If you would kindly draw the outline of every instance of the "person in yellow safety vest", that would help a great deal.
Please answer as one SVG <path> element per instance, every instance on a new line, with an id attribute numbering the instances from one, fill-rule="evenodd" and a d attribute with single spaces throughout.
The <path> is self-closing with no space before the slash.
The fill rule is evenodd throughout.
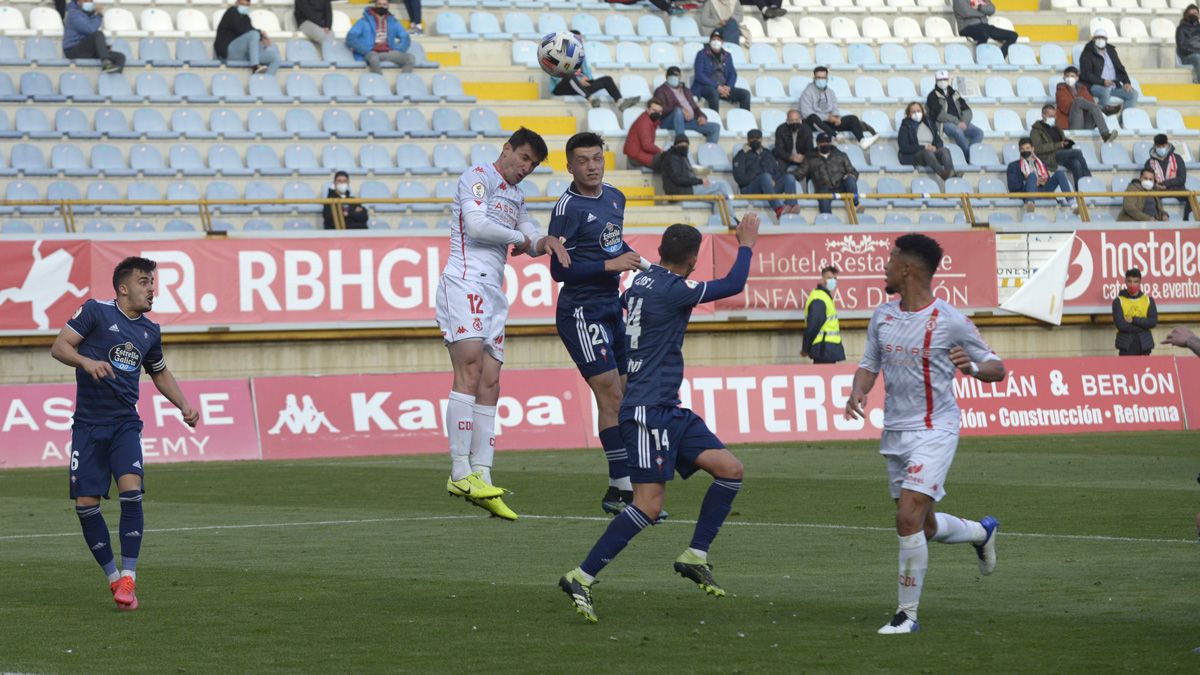
<path id="1" fill-rule="evenodd" d="M 1142 274 L 1138 268 L 1130 268 L 1125 275 L 1125 287 L 1113 301 L 1112 308 L 1113 321 L 1118 331 L 1114 342 L 1120 356 L 1141 355 L 1150 355 L 1154 346 L 1154 341 L 1151 331 L 1157 324 L 1157 309 L 1153 299 L 1141 291 Z"/>
<path id="2" fill-rule="evenodd" d="M 815 364 L 840 362 L 845 360 L 845 354 L 841 339 L 839 322 L 832 294 L 836 291 L 838 268 L 831 265 L 822 269 L 822 282 L 810 293 L 806 305 L 806 326 L 801 354 L 805 358 L 811 358 Z"/>

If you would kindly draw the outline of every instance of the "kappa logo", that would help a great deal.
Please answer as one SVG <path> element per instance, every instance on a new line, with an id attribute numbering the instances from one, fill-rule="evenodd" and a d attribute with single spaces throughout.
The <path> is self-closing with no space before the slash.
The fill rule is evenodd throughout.
<path id="1" fill-rule="evenodd" d="M 39 240 L 33 244 L 32 253 L 33 261 L 20 287 L 0 289 L 0 306 L 9 301 L 20 303 L 29 303 L 32 322 L 40 329 L 50 329 L 50 319 L 46 311 L 68 293 L 77 298 L 83 297 L 88 291 L 87 287 L 80 289 L 70 282 L 71 273 L 75 258 L 64 249 L 57 250 L 43 257 L 39 251 L 43 242 Z"/>
<path id="2" fill-rule="evenodd" d="M 909 474 L 917 474 L 921 472 L 923 468 L 923 464 L 915 464 L 906 466 L 906 472 Z"/>
<path id="3" fill-rule="evenodd" d="M 278 435 L 285 426 L 292 435 L 301 433 L 312 434 L 322 429 L 335 434 L 340 430 L 329 422 L 325 413 L 317 409 L 310 395 L 302 395 L 302 405 L 297 403 L 296 394 L 287 394 L 284 408 L 280 411 L 276 423 L 267 433 L 271 435 Z"/>
<path id="4" fill-rule="evenodd" d="M 465 327 L 461 326 L 459 326 L 456 331 L 456 334 L 461 335 L 466 333 L 467 332 Z"/>
<path id="5" fill-rule="evenodd" d="M 504 340 L 504 336 L 505 335 L 501 334 L 494 339 L 494 344 L 499 345 L 503 344 Z"/>
<path id="6" fill-rule="evenodd" d="M 119 327 L 115 323 L 110 326 L 108 330 L 119 333 Z"/>

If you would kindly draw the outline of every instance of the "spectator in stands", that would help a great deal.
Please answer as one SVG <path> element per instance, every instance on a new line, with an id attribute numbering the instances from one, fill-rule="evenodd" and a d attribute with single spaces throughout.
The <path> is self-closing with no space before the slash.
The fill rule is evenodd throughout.
<path id="1" fill-rule="evenodd" d="M 898 158 L 901 164 L 927 167 L 944 180 L 956 174 L 952 158 L 935 124 L 925 116 L 924 106 L 919 102 L 911 102 L 906 109 L 906 115 L 898 130 Z"/>
<path id="2" fill-rule="evenodd" d="M 796 179 L 783 168 L 772 153 L 762 146 L 762 130 L 754 129 L 747 132 L 747 144 L 733 158 L 733 176 L 742 193 L 751 194 L 794 194 L 798 192 Z M 777 218 L 785 213 L 796 213 L 800 211 L 795 198 L 786 200 L 769 200 L 770 207 L 774 209 Z"/>
<path id="3" fill-rule="evenodd" d="M 832 364 L 846 360 L 840 334 L 840 327 L 833 295 L 836 289 L 839 270 L 835 265 L 828 265 L 821 270 L 821 282 L 809 295 L 806 305 L 806 326 L 802 342 L 801 358 L 811 358 L 814 364 Z"/>
<path id="4" fill-rule="evenodd" d="M 575 95 L 584 97 L 594 109 L 601 105 L 601 101 L 592 96 L 600 91 L 605 91 L 616 104 L 619 111 L 623 111 L 641 101 L 640 97 L 623 98 L 612 77 L 608 76 L 594 78 L 585 51 L 577 72 L 564 78 L 551 77 L 552 93 L 558 96 L 566 96 Z M 582 33 L 576 30 L 571 30 L 582 44 L 584 40 Z"/>
<path id="5" fill-rule="evenodd" d="M 341 207 L 345 229 L 367 229 L 368 213 L 362 204 L 345 204 Z M 326 198 L 331 199 L 339 198 L 344 199 L 353 197 L 350 191 L 349 174 L 344 171 L 337 171 L 334 177 L 334 181 L 327 193 Z M 332 205 L 326 204 L 323 207 L 324 229 L 336 229 Z"/>
<path id="6" fill-rule="evenodd" d="M 811 129 L 804 124 L 799 110 L 792 109 L 787 112 L 786 121 L 778 126 L 775 132 L 775 144 L 772 150 L 787 171 L 792 172 L 803 162 L 806 155 L 813 149 L 812 134 Z"/>
<path id="7" fill-rule="evenodd" d="M 63 32 L 63 46 L 64 56 L 69 59 L 100 59 L 104 73 L 118 73 L 122 71 L 127 57 L 121 52 L 110 50 L 105 35 L 101 29 L 104 17 L 95 2 L 74 0 L 67 6 Z"/>
<path id="8" fill-rule="evenodd" d="M 346 45 L 354 53 L 356 60 L 365 60 L 367 67 L 374 73 L 382 73 L 382 62 L 396 63 L 405 72 L 411 72 L 415 63 L 415 58 L 407 52 L 411 43 L 409 34 L 395 17 L 390 12 L 388 0 L 373 0 L 373 6 L 365 9 L 361 19 L 351 28 L 346 38 Z"/>
<path id="9" fill-rule="evenodd" d="M 671 150 L 664 153 L 661 162 L 661 170 L 664 193 L 670 195 L 707 195 L 720 193 L 720 186 L 711 182 L 707 177 L 701 178 L 696 174 L 690 162 L 689 155 L 690 142 L 686 135 L 675 136 L 675 141 Z"/>
<path id="10" fill-rule="evenodd" d="M 65 19 L 67 8 L 67 4 L 66 0 L 54 0 L 55 8 L 61 18 Z"/>
<path id="11" fill-rule="evenodd" d="M 630 164 L 636 167 L 645 167 L 657 172 L 660 168 L 663 158 L 663 151 L 655 142 L 655 135 L 663 115 L 663 105 L 657 98 L 652 98 L 647 105 L 647 110 L 636 118 L 634 122 L 629 127 L 623 150 Z"/>
<path id="12" fill-rule="evenodd" d="M 735 87 L 737 76 L 731 55 L 724 50 L 724 40 L 718 31 L 712 31 L 707 47 L 697 52 L 693 67 L 693 81 L 691 87 L 693 95 L 697 98 L 706 100 L 710 109 L 719 110 L 719 101 L 724 100 L 736 103 L 744 110 L 750 110 L 751 95 L 748 90 Z"/>
<path id="13" fill-rule="evenodd" d="M 1162 343 L 1184 348 L 1190 349 L 1195 355 L 1200 356 L 1200 336 L 1196 336 L 1189 328 L 1178 326 L 1171 330 Z M 1198 522 L 1200 522 L 1200 514 L 1198 514 Z"/>
<path id="14" fill-rule="evenodd" d="M 319 46 L 331 38 L 332 16 L 331 0 L 295 0 L 294 7 L 294 16 L 299 32 L 303 33 L 308 39 Z"/>
<path id="15" fill-rule="evenodd" d="M 1169 142 L 1167 135 L 1159 133 L 1154 138 L 1154 145 L 1143 168 L 1154 172 L 1155 190 L 1174 191 L 1186 191 L 1187 170 L 1185 161 L 1182 156 L 1175 152 L 1175 146 Z M 1184 205 L 1183 219 L 1187 220 L 1191 212 L 1190 202 L 1185 196 L 1178 198 Z"/>
<path id="16" fill-rule="evenodd" d="M 224 13 L 217 27 L 214 44 L 214 52 L 219 59 L 230 61 L 246 61 L 250 63 L 252 72 L 272 74 L 278 70 L 281 61 L 279 51 L 265 34 L 255 29 L 250 18 L 250 0 L 236 0 L 235 5 Z"/>
<path id="17" fill-rule="evenodd" d="M 1057 85 L 1055 93 L 1057 126 L 1062 129 L 1083 130 L 1098 129 L 1105 143 L 1117 139 L 1118 131 L 1109 129 L 1105 115 L 1114 114 L 1120 110 L 1120 105 L 1110 106 L 1103 109 L 1097 104 L 1088 87 L 1079 80 L 1079 70 L 1074 66 L 1068 66 L 1064 71 L 1064 80 Z"/>
<path id="18" fill-rule="evenodd" d="M 687 87 L 682 84 L 680 67 L 672 66 L 667 69 L 665 82 L 656 89 L 653 96 L 663 103 L 663 117 L 662 126 L 672 131 L 674 136 L 683 135 L 686 129 L 703 134 L 709 143 L 716 143 L 719 138 L 720 125 L 715 122 L 709 122 Z"/>
<path id="19" fill-rule="evenodd" d="M 996 27 L 989 24 L 989 17 L 995 14 L 996 9 L 991 0 L 953 0 L 952 7 L 956 19 L 959 35 L 967 38 L 978 44 L 986 44 L 990 39 L 1001 43 L 1000 48 L 1004 56 L 1007 57 L 1009 47 L 1017 42 L 1019 36 L 1016 32 Z"/>
<path id="20" fill-rule="evenodd" d="M 1200 8 L 1195 3 L 1185 8 L 1182 20 L 1176 30 L 1175 38 L 1177 55 L 1181 62 L 1193 68 L 1193 82 L 1200 85 Z"/>
<path id="21" fill-rule="evenodd" d="M 784 16 L 789 12 L 782 8 L 782 0 L 740 0 L 742 5 L 753 6 L 757 7 L 762 14 L 764 21 Z"/>
<path id="22" fill-rule="evenodd" d="M 1154 196 L 1153 192 L 1155 188 L 1155 175 L 1153 169 L 1143 167 L 1138 178 L 1134 178 L 1126 189 L 1127 193 L 1123 200 L 1122 210 L 1118 216 L 1117 221 L 1167 221 L 1167 215 L 1163 207 L 1161 198 Z M 1149 193 L 1147 194 L 1129 194 L 1131 193 Z"/>
<path id="23" fill-rule="evenodd" d="M 410 23 L 408 30 L 409 34 L 419 36 L 423 34 L 422 0 L 404 0 L 404 2 Z"/>
<path id="24" fill-rule="evenodd" d="M 1092 175 L 1085 158 L 1080 150 L 1073 147 L 1076 142 L 1066 138 L 1062 132 L 1056 125 L 1056 107 L 1048 104 L 1042 107 L 1042 120 L 1034 123 L 1030 133 L 1035 153 L 1051 172 L 1057 171 L 1060 165 L 1070 172 L 1074 180 L 1074 185 L 1078 186 L 1080 178 Z"/>
<path id="25" fill-rule="evenodd" d="M 1157 311 L 1155 301 L 1141 290 L 1142 273 L 1138 268 L 1130 268 L 1125 275 L 1125 287 L 1112 302 L 1112 317 L 1118 331 L 1114 342 L 1120 356 L 1129 356 L 1150 355 L 1155 345 L 1151 330 L 1157 326 Z"/>
<path id="26" fill-rule="evenodd" d="M 796 172 L 798 178 L 812 180 L 814 193 L 847 193 L 853 195 L 853 200 L 859 214 L 865 210 L 859 200 L 857 188 L 857 179 L 859 174 L 847 155 L 834 145 L 832 136 L 826 133 L 822 133 L 817 136 L 817 149 L 807 156 Z M 818 199 L 819 213 L 832 213 L 832 199 Z"/>
<path id="27" fill-rule="evenodd" d="M 739 0 L 704 0 L 700 10 L 700 14 L 697 22 L 702 33 L 718 34 L 723 41 L 738 45 L 741 37 L 740 26 L 743 20 L 743 11 Z"/>
<path id="28" fill-rule="evenodd" d="M 966 160 L 970 162 L 970 144 L 981 142 L 984 136 L 983 131 L 972 123 L 973 111 L 959 93 L 951 85 L 949 74 L 947 70 L 938 70 L 935 76 L 935 87 L 928 95 L 926 105 L 930 116 L 936 124 L 941 125 L 943 133 L 957 144 L 962 150 Z"/>
<path id="29" fill-rule="evenodd" d="M 1088 86 L 1091 93 L 1102 107 L 1107 107 L 1112 97 L 1119 99 L 1127 109 L 1135 107 L 1139 97 L 1126 70 L 1121 61 L 1115 47 L 1108 44 L 1107 33 L 1103 28 L 1097 28 L 1093 33 L 1093 38 L 1085 46 L 1079 58 L 1079 69 L 1081 82 Z"/>
<path id="30" fill-rule="evenodd" d="M 824 132 L 833 136 L 842 131 L 848 131 L 858 140 L 861 148 L 865 150 L 878 140 L 878 136 L 873 129 L 861 122 L 857 116 L 851 115 L 841 116 L 836 93 L 829 88 L 828 68 L 818 65 L 813 72 L 814 78 L 800 94 L 798 107 L 803 121 L 812 129 L 812 133 Z"/>
<path id="31" fill-rule="evenodd" d="M 1020 158 L 1010 163 L 1007 168 L 1007 182 L 1010 192 L 1021 193 L 1052 192 L 1056 189 L 1066 192 L 1071 188 L 1062 169 L 1052 171 L 1035 153 L 1032 139 L 1024 136 L 1019 142 Z M 1025 211 L 1032 213 L 1036 207 L 1035 200 L 1024 197 Z"/>

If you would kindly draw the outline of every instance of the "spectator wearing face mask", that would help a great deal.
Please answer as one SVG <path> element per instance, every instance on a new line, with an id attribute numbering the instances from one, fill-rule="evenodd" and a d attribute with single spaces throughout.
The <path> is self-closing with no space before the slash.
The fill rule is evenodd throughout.
<path id="1" fill-rule="evenodd" d="M 664 190 L 664 194 L 673 195 L 696 195 L 719 194 L 720 186 L 712 183 L 707 177 L 701 178 L 697 176 L 690 162 L 689 156 L 690 140 L 685 136 L 676 136 L 672 149 L 663 153 L 661 164 L 661 171 Z"/>
<path id="2" fill-rule="evenodd" d="M 741 35 L 740 26 L 743 20 L 743 10 L 739 0 L 703 0 L 697 22 L 701 33 L 719 34 L 723 40 L 732 44 L 739 44 Z"/>
<path id="3" fill-rule="evenodd" d="M 338 208 L 341 208 L 345 229 L 367 229 L 368 213 L 362 204 L 343 204 Z M 327 192 L 326 199 L 340 198 L 342 199 L 351 198 L 349 175 L 344 171 L 339 171 L 335 174 L 333 183 Z M 333 208 L 329 203 L 323 206 L 324 229 L 336 229 Z"/>
<path id="4" fill-rule="evenodd" d="M 656 172 L 660 170 L 664 152 L 655 142 L 655 136 L 662 118 L 663 105 L 658 99 L 653 98 L 648 102 L 646 111 L 639 115 L 629 127 L 623 149 L 628 161 L 631 166 L 648 168 Z"/>
<path id="5" fill-rule="evenodd" d="M 368 68 L 375 74 L 382 73 L 382 63 L 389 62 L 399 65 L 404 72 L 411 72 L 415 63 L 415 58 L 407 52 L 411 44 L 411 37 L 395 16 L 390 13 L 389 0 L 374 0 L 373 5 L 364 10 L 361 18 L 350 30 L 345 39 L 346 46 L 354 53 L 356 61 L 365 61 Z"/>
<path id="6" fill-rule="evenodd" d="M 661 126 L 672 132 L 673 136 L 683 135 L 687 129 L 703 134 L 709 143 L 718 143 L 720 127 L 717 123 L 709 121 L 697 104 L 691 92 L 682 82 L 680 67 L 672 66 L 667 69 L 665 82 L 655 90 L 653 97 L 661 101 L 663 105 Z"/>
<path id="7" fill-rule="evenodd" d="M 693 64 L 693 79 L 691 87 L 694 97 L 707 101 L 709 109 L 718 110 L 721 99 L 738 104 L 743 110 L 750 110 L 751 95 L 748 90 L 734 87 L 737 81 L 737 73 L 730 54 L 724 50 L 724 40 L 719 32 L 713 30 L 707 47 L 698 51 Z"/>
<path id="8" fill-rule="evenodd" d="M 1099 104 L 1103 107 L 1108 106 L 1111 98 L 1118 98 L 1126 108 L 1136 107 L 1138 95 L 1127 72 L 1120 59 L 1116 49 L 1108 43 L 1107 34 L 1103 28 L 1099 28 L 1094 31 L 1092 40 L 1088 42 L 1081 54 L 1079 61 L 1080 80 L 1086 85 Z"/>
<path id="9" fill-rule="evenodd" d="M 845 355 L 840 334 L 840 327 L 833 295 L 837 287 L 838 267 L 830 265 L 821 270 L 822 281 L 809 295 L 806 306 L 806 326 L 803 338 L 801 358 L 811 358 L 814 364 L 829 364 L 845 361 Z"/>
<path id="10" fill-rule="evenodd" d="M 898 157 L 900 164 L 927 167 L 944 180 L 956 174 L 951 155 L 945 147 L 940 133 L 931 120 L 925 117 L 923 104 L 913 101 L 907 106 L 905 119 L 901 122 L 898 132 Z"/>
<path id="11" fill-rule="evenodd" d="M 1182 19 L 1175 32 L 1176 54 L 1182 63 L 1189 66 L 1193 69 L 1193 82 L 1200 85 L 1200 7 L 1193 3 L 1185 9 Z"/>
<path id="12" fill-rule="evenodd" d="M 76 0 L 67 5 L 62 44 L 65 57 L 69 59 L 100 59 L 103 73 L 120 73 L 127 59 L 123 53 L 110 50 L 106 37 L 101 29 L 103 22 L 103 14 L 95 2 L 87 1 L 81 3 Z"/>
<path id="13" fill-rule="evenodd" d="M 952 7 L 957 23 L 959 35 L 965 37 L 978 44 L 986 44 L 990 39 L 1001 43 L 1000 48 L 1003 54 L 1007 58 L 1009 47 L 1017 41 L 1019 35 L 1015 32 L 990 25 L 988 18 L 995 14 L 996 8 L 990 0 L 953 0 Z"/>
<path id="14" fill-rule="evenodd" d="M 1111 105 L 1104 109 L 1097 104 L 1088 87 L 1079 80 L 1079 70 L 1074 66 L 1069 66 L 1064 71 L 1064 79 L 1056 87 L 1055 94 L 1056 120 L 1058 128 L 1074 130 L 1098 129 L 1105 143 L 1117 139 L 1118 131 L 1108 129 L 1106 114 L 1114 114 L 1120 110 L 1120 105 Z"/>
<path id="15" fill-rule="evenodd" d="M 747 145 L 736 154 L 732 161 L 733 176 L 743 194 L 794 194 L 798 192 L 796 179 L 784 170 L 773 154 L 762 146 L 762 130 L 752 129 L 747 134 Z M 786 200 L 770 200 L 768 205 L 775 210 L 777 218 L 785 213 L 796 213 L 800 211 L 795 198 Z"/>
<path id="16" fill-rule="evenodd" d="M 1138 268 L 1130 268 L 1125 275 L 1125 287 L 1112 302 L 1112 317 L 1118 331 L 1115 340 L 1115 346 L 1120 356 L 1145 356 L 1151 354 L 1155 344 L 1151 331 L 1157 324 L 1157 311 L 1155 301 L 1141 290 L 1142 273 Z"/>
<path id="17" fill-rule="evenodd" d="M 834 146 L 832 136 L 822 133 L 817 136 L 816 150 L 808 155 L 796 171 L 797 178 L 812 180 L 814 193 L 839 193 L 853 195 L 853 200 L 858 212 L 862 213 L 865 209 L 859 200 L 857 188 L 858 172 L 846 154 Z M 819 213 L 832 213 L 832 199 L 818 199 Z"/>
<path id="18" fill-rule="evenodd" d="M 873 129 L 863 123 L 854 115 L 841 115 L 836 93 L 829 88 L 828 69 L 822 65 L 813 70 L 813 80 L 800 94 L 798 108 L 803 121 L 816 133 L 823 132 L 833 136 L 843 131 L 850 132 L 859 142 L 860 146 L 864 151 L 879 139 Z"/>
<path id="19" fill-rule="evenodd" d="M 1081 178 L 1092 175 L 1085 158 L 1080 150 L 1074 147 L 1074 141 L 1066 138 L 1057 125 L 1055 106 L 1047 104 L 1042 109 L 1042 120 L 1034 123 L 1030 133 L 1035 154 L 1052 172 L 1057 171 L 1060 165 L 1071 173 L 1076 187 Z"/>
<path id="20" fill-rule="evenodd" d="M 1026 137 L 1019 140 L 1020 158 L 1010 163 L 1007 168 L 1007 181 L 1009 192 L 1020 193 L 1053 192 L 1057 189 L 1064 192 L 1069 190 L 1069 183 L 1064 172 L 1060 170 L 1052 171 L 1034 152 L 1032 138 Z M 1035 201 L 1030 198 L 1024 198 L 1025 210 L 1032 213 L 1036 209 Z M 1066 204 L 1060 200 L 1061 206 Z"/>
<path id="21" fill-rule="evenodd" d="M 775 131 L 775 143 L 772 151 L 787 172 L 793 172 L 800 166 L 809 152 L 813 150 L 812 130 L 804 124 L 799 110 L 792 109 L 787 112 L 785 122 L 779 125 Z"/>
<path id="22" fill-rule="evenodd" d="M 220 60 L 249 62 L 251 71 L 256 74 L 264 73 L 271 74 L 275 73 L 281 65 L 281 58 L 278 49 L 266 35 L 254 27 L 249 16 L 251 12 L 249 0 L 237 0 L 233 7 L 224 12 L 216 30 L 214 44 L 214 52 Z"/>
<path id="23" fill-rule="evenodd" d="M 980 128 L 972 124 L 973 111 L 959 93 L 951 85 L 948 70 L 939 70 L 935 77 L 935 87 L 928 95 L 926 104 L 929 114 L 935 123 L 940 125 L 944 134 L 958 145 L 963 152 L 966 160 L 970 162 L 970 145 L 982 141 L 984 134 Z"/>
<path id="24" fill-rule="evenodd" d="M 594 77 L 590 64 L 586 57 L 586 47 L 578 71 L 563 78 L 551 77 L 551 90 L 554 95 L 561 96 L 575 95 L 584 97 L 594 109 L 602 104 L 594 94 L 604 90 L 614 102 L 620 113 L 641 101 L 640 97 L 623 97 L 611 76 Z M 582 45 L 584 40 L 581 31 L 571 30 Z"/>
<path id="25" fill-rule="evenodd" d="M 1147 168 L 1143 168 L 1138 178 L 1133 179 L 1126 189 L 1127 193 L 1123 200 L 1122 209 L 1116 220 L 1121 221 L 1167 221 L 1167 215 L 1163 207 L 1161 198 L 1154 195 L 1155 183 L 1154 170 Z"/>
<path id="26" fill-rule="evenodd" d="M 1157 134 L 1154 138 L 1154 145 L 1143 168 L 1153 172 L 1155 190 L 1174 191 L 1181 191 L 1186 190 L 1187 169 L 1185 161 L 1175 150 L 1175 146 L 1170 143 L 1166 134 Z M 1186 221 L 1191 213 L 1191 204 L 1187 198 L 1181 197 L 1184 207 L 1183 217 Z"/>

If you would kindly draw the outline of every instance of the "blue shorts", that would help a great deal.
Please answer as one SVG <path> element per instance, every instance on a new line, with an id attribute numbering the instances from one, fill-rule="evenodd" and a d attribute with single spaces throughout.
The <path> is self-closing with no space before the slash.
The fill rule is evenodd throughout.
<path id="1" fill-rule="evenodd" d="M 620 375 L 625 375 L 627 363 L 625 352 L 625 326 L 623 313 L 619 305 L 614 303 L 611 308 L 589 310 L 580 305 L 565 311 L 559 311 L 556 315 L 556 324 L 559 336 L 584 379 L 616 369 Z"/>
<path id="2" fill-rule="evenodd" d="M 96 425 L 75 421 L 72 430 L 72 446 L 70 470 L 70 498 L 108 496 L 111 482 L 122 475 L 135 474 L 144 477 L 141 435 L 143 424 L 140 420 L 128 420 L 112 424 Z"/>
<path id="3" fill-rule="evenodd" d="M 628 453 L 627 463 L 632 483 L 653 483 L 671 481 L 676 471 L 685 480 L 698 470 L 695 461 L 704 450 L 725 448 L 724 444 L 710 431 L 703 420 L 691 410 L 679 407 L 656 406 L 621 407 L 619 418 L 620 431 Z"/>

